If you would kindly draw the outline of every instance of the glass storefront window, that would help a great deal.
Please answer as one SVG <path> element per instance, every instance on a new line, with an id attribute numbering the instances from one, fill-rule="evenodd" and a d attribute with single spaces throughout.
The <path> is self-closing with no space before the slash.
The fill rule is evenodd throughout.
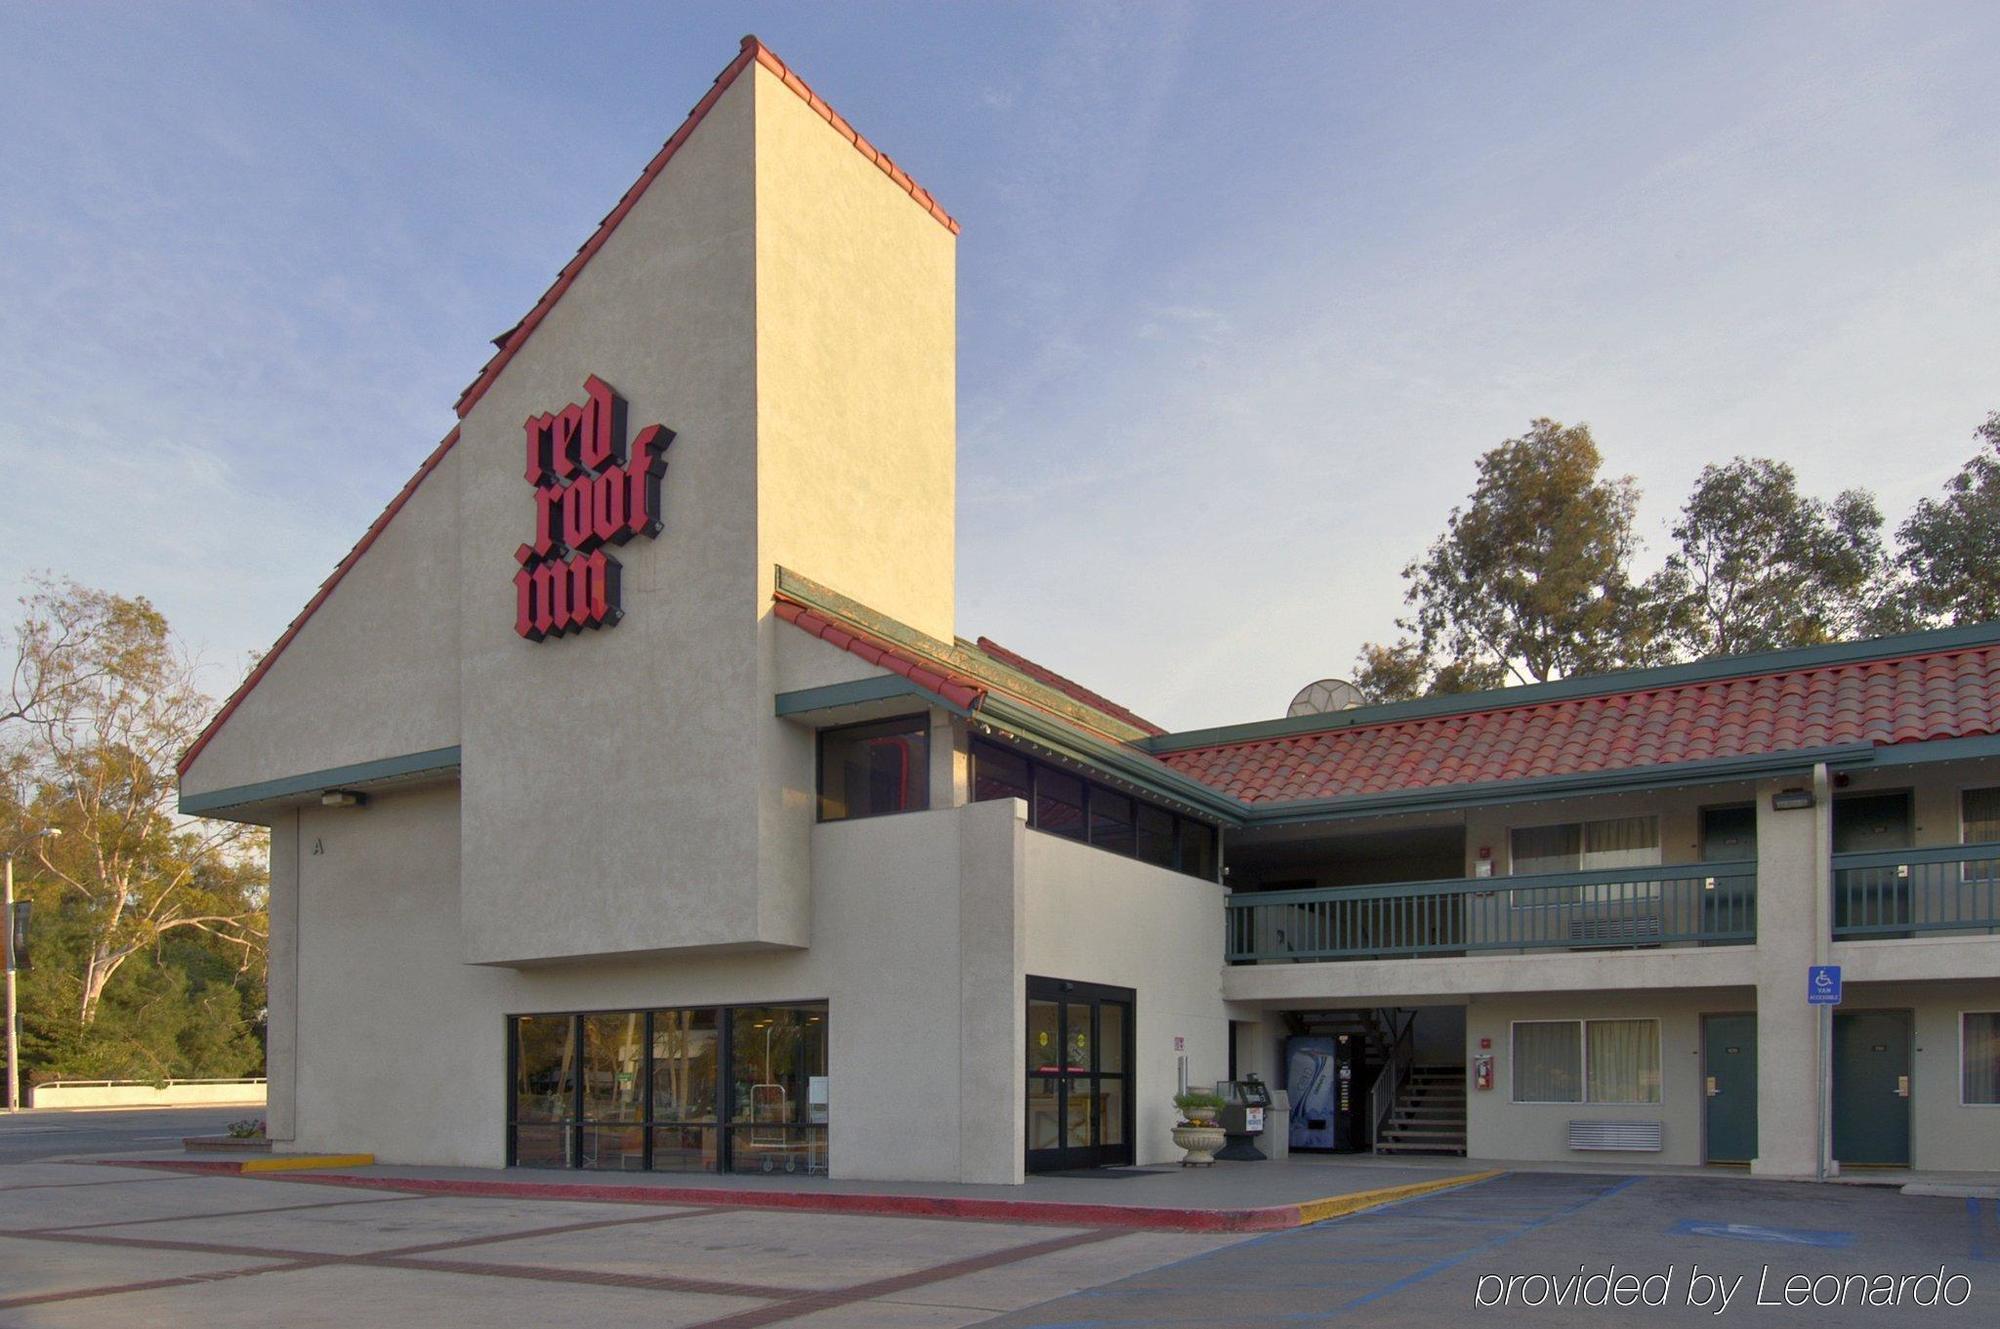
<path id="1" fill-rule="evenodd" d="M 652 1050 L 653 1118 L 656 1122 L 694 1123 L 715 1121 L 718 1044 L 717 1012 L 710 1008 L 655 1011 L 653 1018 Z"/>
<path id="2" fill-rule="evenodd" d="M 825 1123 L 828 1115 L 827 1032 L 826 1008 L 822 1005 L 735 1008 L 729 1012 L 731 1049 L 731 1159 L 734 1172 L 823 1171 L 825 1167 Z"/>
<path id="3" fill-rule="evenodd" d="M 524 1122 L 561 1122 L 574 1118 L 576 1076 L 573 1016 L 525 1016 L 515 1021 L 515 1077 L 514 1112 L 516 1120 Z"/>
<path id="4" fill-rule="evenodd" d="M 825 1173 L 829 1100 L 826 1003 L 747 1008 L 689 1008 L 511 1017 L 509 1024 L 513 1081 L 508 1124 L 510 1156 L 515 1166 L 707 1172 L 721 1169 Z"/>
<path id="5" fill-rule="evenodd" d="M 819 816 L 823 822 L 927 809 L 928 805 L 929 769 L 928 716 L 919 715 L 822 731 L 819 735 Z"/>

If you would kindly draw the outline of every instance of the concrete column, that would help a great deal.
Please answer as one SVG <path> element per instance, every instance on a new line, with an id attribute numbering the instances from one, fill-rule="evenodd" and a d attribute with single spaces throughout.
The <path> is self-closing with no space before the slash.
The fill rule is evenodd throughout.
<path id="1" fill-rule="evenodd" d="M 1018 1185 L 1025 1177 L 1025 896 L 1023 870 L 1026 804 L 1016 798 L 964 805 L 959 812 L 960 875 L 959 1140 L 959 1181 Z"/>
<path id="2" fill-rule="evenodd" d="M 265 1115 L 267 1139 L 291 1142 L 296 1136 L 295 1094 L 296 1090 L 299 859 L 300 819 L 296 810 L 279 813 L 270 829 L 269 868 L 266 1058 L 267 1100 Z"/>
<path id="3" fill-rule="evenodd" d="M 1823 766 L 1812 775 L 1760 782 L 1757 791 L 1757 919 L 1756 964 L 1758 1035 L 1758 1155 L 1752 1162 L 1753 1175 L 1811 1179 L 1817 1173 L 1821 1078 L 1817 1037 L 1818 1013 L 1805 1002 L 1807 967 L 1824 961 L 1829 946 L 1831 801 Z M 1774 793 L 1798 788 L 1814 789 L 1817 803 L 1809 810 L 1775 811 L 1770 804 Z"/>
<path id="4" fill-rule="evenodd" d="M 969 732 L 965 720 L 941 709 L 932 709 L 929 735 L 931 808 L 962 807 L 970 801 L 970 777 Z"/>

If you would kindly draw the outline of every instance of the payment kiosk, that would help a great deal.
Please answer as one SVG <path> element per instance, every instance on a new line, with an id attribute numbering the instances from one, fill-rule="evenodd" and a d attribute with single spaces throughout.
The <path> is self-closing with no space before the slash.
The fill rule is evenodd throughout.
<path id="1" fill-rule="evenodd" d="M 1267 1156 L 1257 1148 L 1257 1137 L 1264 1133 L 1271 1097 L 1268 1089 L 1255 1074 L 1243 1080 L 1218 1082 L 1216 1092 L 1225 1101 L 1218 1120 L 1227 1137 L 1226 1146 L 1215 1154 L 1216 1159 L 1224 1161 L 1263 1161 Z"/>

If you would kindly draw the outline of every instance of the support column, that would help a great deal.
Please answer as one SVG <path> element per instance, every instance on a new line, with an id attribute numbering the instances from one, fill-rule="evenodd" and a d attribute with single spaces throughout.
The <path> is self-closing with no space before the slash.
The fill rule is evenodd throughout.
<path id="1" fill-rule="evenodd" d="M 289 1142 L 296 1138 L 297 990 L 300 848 L 300 815 L 297 809 L 279 813 L 270 829 L 266 1027 L 266 1137 L 274 1141 Z"/>
<path id="2" fill-rule="evenodd" d="M 959 1138 L 959 1181 L 977 1183 L 1019 1184 L 1025 1179 L 1026 1008 L 1025 1003 L 1025 907 L 1022 865 L 1027 805 L 1017 798 L 967 804 L 959 810 L 960 877 Z"/>
<path id="3" fill-rule="evenodd" d="M 1831 799 L 1823 765 L 1807 776 L 1760 782 L 1757 791 L 1757 915 L 1756 964 L 1758 1036 L 1758 1153 L 1752 1164 L 1753 1175 L 1810 1179 L 1817 1176 L 1822 1085 L 1817 1010 L 1805 1001 L 1808 966 L 1824 961 L 1829 946 Z M 1772 809 L 1773 794 L 1807 788 L 1817 795 L 1813 808 L 1785 811 Z"/>

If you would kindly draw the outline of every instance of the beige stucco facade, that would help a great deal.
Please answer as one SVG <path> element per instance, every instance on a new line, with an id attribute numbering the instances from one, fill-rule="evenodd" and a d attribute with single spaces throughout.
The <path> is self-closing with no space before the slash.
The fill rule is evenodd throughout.
<path id="1" fill-rule="evenodd" d="M 1447 1072 L 1495 1058 L 1493 1087 L 1467 1090 L 1464 1148 L 1480 1158 L 1574 1160 L 1565 1132 L 1579 1118 L 1657 1121 L 1663 1162 L 1704 1162 L 1703 1017 L 1755 1013 L 1759 1040 L 1757 1174 L 1815 1176 L 1821 1081 L 1817 1018 L 1802 1000 L 1807 965 L 1842 963 L 1857 1002 L 1910 1012 L 1916 1041 L 1910 1141 L 1916 1167 L 1991 1170 L 2000 1158 L 2000 1108 L 1961 1104 L 1955 1092 L 1959 1014 L 2000 1008 L 2000 938 L 1991 927 L 1905 938 L 1833 941 L 1831 810 L 1839 797 L 1908 787 L 1914 845 L 1956 845 L 1961 791 L 2000 780 L 2000 757 L 1836 776 L 1814 765 L 1677 786 L 1491 802 L 1260 829 L 1131 748 L 1129 722 L 1018 674 L 1011 685 L 1054 706 L 1053 731 L 1006 721 L 901 667 L 780 619 L 780 575 L 827 587 L 939 657 L 964 652 L 955 638 L 955 226 L 787 74 L 760 59 L 744 62 L 483 380 L 460 424 L 204 742 L 182 773 L 184 807 L 272 827 L 268 1129 L 282 1151 L 370 1151 L 384 1162 L 500 1166 L 507 1161 L 510 1018 L 548 1014 L 825 1003 L 827 1167 L 839 1177 L 1012 1183 L 1023 1178 L 1033 1091 L 1024 1004 L 1038 979 L 1114 989 L 1130 1002 L 1131 1161 L 1170 1161 L 1174 1090 L 1221 1080 L 1230 1065 L 1282 1084 L 1284 1036 L 1310 1012 L 1415 1012 L 1417 1056 Z M 1755 940 L 1491 948 L 1517 829 L 1611 818 L 1656 817 L 1661 870 L 1715 861 L 1702 818 L 1714 807 L 1754 808 Z M 614 626 L 531 641 L 516 632 L 514 573 L 536 511 L 523 468 L 523 421 L 579 401 L 592 374 L 621 394 L 631 428 L 671 428 L 658 536 L 618 544 L 623 616 Z M 1229 891 L 1492 876 L 1486 915 L 1454 933 L 1466 953 L 1225 964 Z M 1178 871 L 1037 827 L 1029 805 L 1006 793 L 978 801 L 972 747 L 1001 739 L 1051 770 L 1220 833 L 1232 870 Z M 1657 1019 L 1660 1100 L 1642 1104 L 1516 1103 L 1508 1038 L 1517 1021 Z M 928 734 L 924 810 L 823 822 L 818 784 L 823 730 L 905 716 Z M 1656 912 L 1674 937 L 1699 925 L 1705 886 L 1697 872 Z M 1781 812 L 1774 795 L 1812 792 L 1812 807 Z"/>

